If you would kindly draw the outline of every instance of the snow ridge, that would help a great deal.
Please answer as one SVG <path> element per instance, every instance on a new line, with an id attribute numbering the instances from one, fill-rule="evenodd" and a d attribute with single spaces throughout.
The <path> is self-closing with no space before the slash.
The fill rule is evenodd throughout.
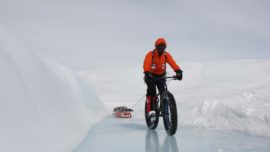
<path id="1" fill-rule="evenodd" d="M 98 112 L 102 111 L 103 107 L 99 100 L 90 86 L 85 86 L 76 75 L 76 73 L 65 67 L 58 64 L 41 58 L 33 51 L 23 43 L 23 42 L 15 33 L 4 27 L 0 26 L 0 106 L 0 151 L 11 152 L 15 151 L 26 152 L 32 151 L 47 152 L 71 151 L 79 144 L 86 134 L 90 126 L 101 119 Z"/>
<path id="2" fill-rule="evenodd" d="M 269 100 L 266 100 L 265 94 L 261 93 L 266 91 L 270 91 L 270 88 L 266 88 L 258 91 L 245 92 L 241 94 L 236 95 L 230 98 L 215 98 L 208 100 L 204 101 L 201 105 L 193 109 L 192 116 L 192 120 L 193 125 L 206 127 L 207 128 L 212 128 L 222 130 L 231 130 L 243 132 L 249 134 L 259 135 L 266 136 L 270 136 L 270 113 L 269 108 L 270 110 L 270 104 Z"/>

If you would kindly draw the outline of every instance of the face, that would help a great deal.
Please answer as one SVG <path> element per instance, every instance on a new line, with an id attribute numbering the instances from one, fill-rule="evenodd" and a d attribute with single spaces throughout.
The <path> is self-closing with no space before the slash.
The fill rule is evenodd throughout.
<path id="1" fill-rule="evenodd" d="M 166 48 L 166 45 L 164 44 L 160 44 L 156 46 L 157 52 L 158 50 L 159 55 L 162 55 L 164 52 Z"/>

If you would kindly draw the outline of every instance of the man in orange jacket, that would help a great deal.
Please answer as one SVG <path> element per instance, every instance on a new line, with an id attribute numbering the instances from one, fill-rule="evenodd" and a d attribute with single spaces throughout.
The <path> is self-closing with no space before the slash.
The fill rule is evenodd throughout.
<path id="1" fill-rule="evenodd" d="M 156 95 L 156 86 L 161 94 L 164 90 L 164 87 L 163 82 L 154 78 L 158 77 L 162 77 L 165 76 L 166 72 L 166 63 L 168 63 L 173 69 L 176 73 L 176 77 L 178 80 L 182 80 L 182 71 L 178 65 L 176 63 L 170 54 L 166 51 L 165 51 L 167 44 L 164 38 L 158 38 L 155 43 L 155 49 L 148 52 L 146 56 L 145 55 L 144 65 L 143 65 L 145 77 L 144 78 L 147 85 L 147 92 L 146 96 L 147 108 L 147 112 L 149 112 L 154 109 L 153 108 L 156 101 L 155 97 Z"/>

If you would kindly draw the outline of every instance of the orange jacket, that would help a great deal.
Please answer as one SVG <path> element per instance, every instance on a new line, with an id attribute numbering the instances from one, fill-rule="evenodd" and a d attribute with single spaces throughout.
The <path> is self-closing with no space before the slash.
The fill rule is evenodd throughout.
<path id="1" fill-rule="evenodd" d="M 144 68 L 144 72 L 149 72 L 156 75 L 160 75 L 165 74 L 166 70 L 166 63 L 167 63 L 172 67 L 174 71 L 180 70 L 180 68 L 176 63 L 172 57 L 169 53 L 165 51 L 160 57 L 156 49 L 153 51 L 148 52 L 146 56 L 145 57 L 143 68 Z"/>

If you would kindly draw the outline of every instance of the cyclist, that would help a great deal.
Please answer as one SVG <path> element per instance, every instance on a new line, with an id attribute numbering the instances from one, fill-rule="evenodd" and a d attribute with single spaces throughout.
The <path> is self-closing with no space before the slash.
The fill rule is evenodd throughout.
<path id="1" fill-rule="evenodd" d="M 156 86 L 158 89 L 159 93 L 161 93 L 164 91 L 164 87 L 163 83 L 165 83 L 159 80 L 161 79 L 154 79 L 156 78 L 165 76 L 166 72 L 166 63 L 168 63 L 173 69 L 176 73 L 176 77 L 178 80 L 182 80 L 182 71 L 180 67 L 176 63 L 170 54 L 166 51 L 165 51 L 167 44 L 164 38 L 158 38 L 155 43 L 155 49 L 148 52 L 145 57 L 144 62 L 143 69 L 144 67 L 144 75 L 145 73 L 144 79 L 147 85 L 147 92 L 146 96 L 147 108 L 147 112 L 149 112 L 152 110 L 154 110 L 154 106 L 157 100 L 156 98 L 155 100 L 156 92 Z"/>

